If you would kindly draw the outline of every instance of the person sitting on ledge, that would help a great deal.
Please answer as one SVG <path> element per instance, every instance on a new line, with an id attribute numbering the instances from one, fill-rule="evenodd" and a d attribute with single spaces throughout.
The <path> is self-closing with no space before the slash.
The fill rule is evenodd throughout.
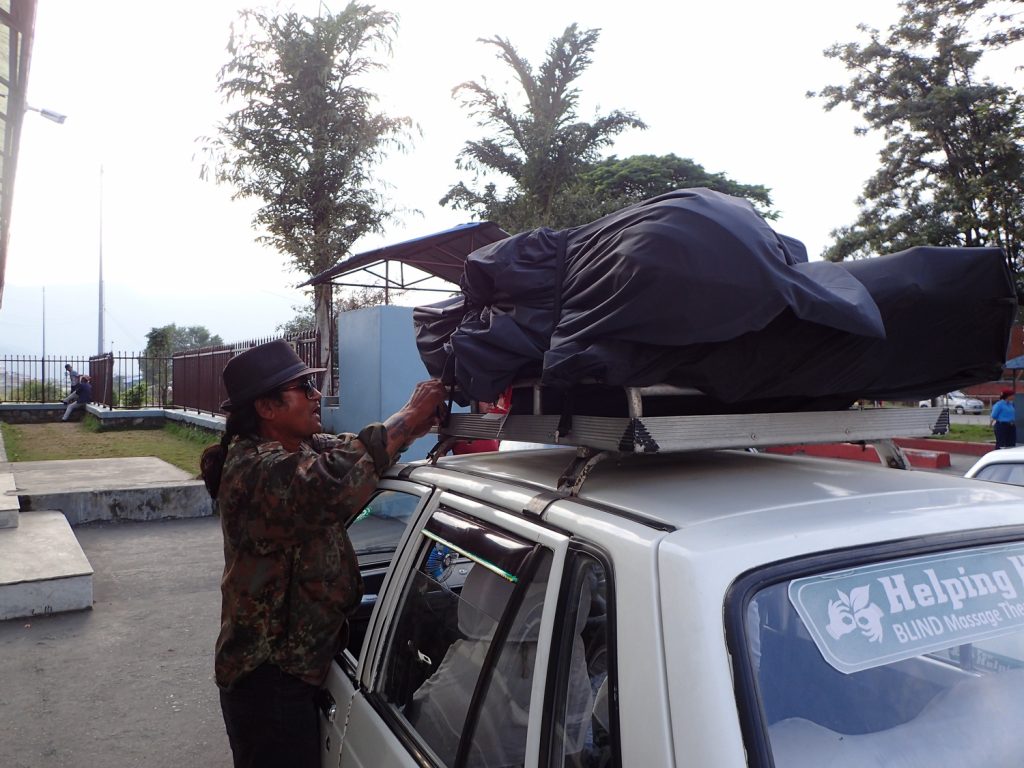
<path id="1" fill-rule="evenodd" d="M 72 414 L 75 410 L 80 408 L 84 409 L 91 401 L 92 394 L 90 378 L 87 374 L 82 374 L 74 390 L 76 399 L 69 402 L 61 421 L 65 422 L 69 421 Z"/>

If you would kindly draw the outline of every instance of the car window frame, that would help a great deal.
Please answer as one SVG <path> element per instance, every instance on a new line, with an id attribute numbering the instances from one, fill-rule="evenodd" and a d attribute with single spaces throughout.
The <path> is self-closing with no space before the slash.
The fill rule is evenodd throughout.
<path id="1" fill-rule="evenodd" d="M 556 605 L 561 594 L 563 577 L 570 540 L 568 535 L 536 521 L 513 515 L 495 506 L 444 490 L 438 490 L 419 514 L 415 525 L 410 525 L 400 557 L 393 561 L 388 583 L 394 582 L 396 588 L 387 588 L 387 621 L 377 621 L 377 612 L 384 610 L 385 602 L 379 600 L 371 622 L 372 648 L 368 643 L 360 660 L 359 691 L 390 731 L 403 745 L 412 759 L 423 765 L 435 765 L 418 734 L 413 733 L 385 700 L 379 691 L 383 686 L 388 647 L 397 615 L 397 605 L 405 591 L 409 579 L 414 578 L 419 560 L 430 540 L 422 532 L 428 519 L 441 507 L 456 511 L 550 550 L 552 558 L 544 600 L 545 606 Z M 546 607 L 541 620 L 531 693 L 531 702 L 538 702 L 530 710 L 526 747 L 526 755 L 540 754 L 541 732 L 548 727 L 543 719 L 551 664 L 551 650 L 557 617 L 555 609 Z M 467 720 L 475 714 L 467 712 Z"/>
<path id="2" fill-rule="evenodd" d="M 986 529 L 975 529 L 901 539 L 807 554 L 756 567 L 738 576 L 729 587 L 724 598 L 724 610 L 726 641 L 732 663 L 734 691 L 742 736 L 751 768 L 774 768 L 767 725 L 747 642 L 748 605 L 757 593 L 770 586 L 800 578 L 860 566 L 958 549 L 965 549 L 1024 540 L 1024 525 Z"/>
<path id="3" fill-rule="evenodd" d="M 571 636 L 568 629 L 569 623 L 566 613 L 570 596 L 573 592 L 576 577 L 575 562 L 578 557 L 585 556 L 597 561 L 605 571 L 607 614 L 607 642 L 609 691 L 609 712 L 611 747 L 611 757 L 610 768 L 622 767 L 619 710 L 618 703 L 617 622 L 615 576 L 611 557 L 604 549 L 589 541 L 571 537 L 559 585 L 559 595 L 555 610 L 556 614 L 560 619 L 555 629 L 550 647 L 558 649 L 558 656 L 551 658 L 547 671 L 548 679 L 556 684 L 547 686 L 543 710 L 543 721 L 545 726 L 542 732 L 539 752 L 541 765 L 552 766 L 563 756 L 555 753 L 557 744 L 554 735 L 555 723 L 559 716 L 556 710 L 563 685 L 568 684 L 558 673 L 557 663 L 564 654 Z"/>
<path id="4" fill-rule="evenodd" d="M 363 652 L 357 660 L 347 649 L 343 649 L 335 658 L 343 672 L 350 678 L 357 687 L 362 683 L 364 663 L 370 649 L 374 648 L 379 636 L 378 620 L 382 605 L 389 595 L 389 585 L 394 576 L 396 565 L 406 552 L 412 531 L 417 529 L 424 515 L 433 508 L 433 500 L 438 491 L 432 486 L 407 479 L 394 479 L 386 478 L 378 483 L 374 496 L 381 491 L 395 491 L 417 496 L 421 499 L 415 511 L 411 514 L 382 580 L 378 596 L 370 616 L 367 634 L 364 639 Z"/>

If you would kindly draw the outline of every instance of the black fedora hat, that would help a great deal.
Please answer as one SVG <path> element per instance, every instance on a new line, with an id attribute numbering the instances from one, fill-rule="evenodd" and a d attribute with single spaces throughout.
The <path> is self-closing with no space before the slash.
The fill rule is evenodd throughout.
<path id="1" fill-rule="evenodd" d="M 229 398 L 221 403 L 221 409 L 226 411 L 250 401 L 299 376 L 324 372 L 326 368 L 311 368 L 304 363 L 286 341 L 276 340 L 256 346 L 232 358 L 223 369 L 223 379 Z"/>

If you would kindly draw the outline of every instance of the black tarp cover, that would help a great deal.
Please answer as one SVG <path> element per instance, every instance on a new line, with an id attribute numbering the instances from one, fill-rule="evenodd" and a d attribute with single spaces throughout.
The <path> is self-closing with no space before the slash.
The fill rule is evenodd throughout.
<path id="1" fill-rule="evenodd" d="M 421 357 L 432 375 L 448 377 L 453 373 L 463 395 L 490 402 L 517 378 L 540 378 L 543 384 L 564 389 L 588 380 L 618 387 L 670 383 L 700 388 L 721 410 L 748 410 L 752 407 L 832 407 L 856 398 L 922 397 L 998 376 L 1015 310 L 1014 291 L 1000 250 L 917 248 L 891 256 L 841 264 L 808 261 L 801 243 L 775 233 L 747 201 L 703 189 L 679 190 L 621 210 L 586 225 L 559 232 L 541 228 L 480 248 L 469 256 L 461 282 L 463 296 L 417 309 L 414 314 Z"/>

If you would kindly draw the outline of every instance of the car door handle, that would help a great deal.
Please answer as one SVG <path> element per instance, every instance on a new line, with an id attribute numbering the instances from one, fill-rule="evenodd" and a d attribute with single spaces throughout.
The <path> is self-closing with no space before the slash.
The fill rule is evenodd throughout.
<path id="1" fill-rule="evenodd" d="M 318 702 L 321 712 L 327 721 L 332 724 L 335 722 L 337 714 L 337 705 L 331 693 L 325 689 L 321 689 Z"/>

